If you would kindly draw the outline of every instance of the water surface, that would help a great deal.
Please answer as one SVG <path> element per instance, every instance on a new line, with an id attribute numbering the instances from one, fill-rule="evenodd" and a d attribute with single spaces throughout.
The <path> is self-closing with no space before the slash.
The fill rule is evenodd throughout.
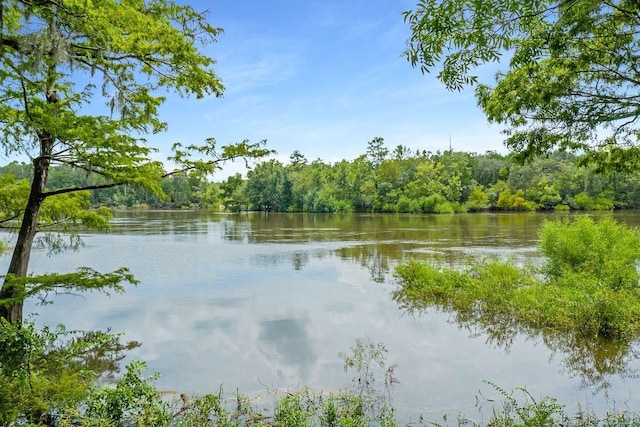
<path id="1" fill-rule="evenodd" d="M 473 406 L 479 389 L 487 397 L 498 397 L 482 380 L 489 380 L 506 389 L 525 386 L 533 396 L 552 395 L 573 408 L 576 401 L 602 409 L 613 406 L 640 409 L 640 381 L 634 373 L 640 366 L 636 357 L 637 343 L 607 346 L 575 343 L 554 344 L 553 339 L 521 334 L 502 342 L 483 330 L 454 323 L 452 314 L 434 311 L 409 316 L 389 298 L 394 287 L 393 266 L 411 257 L 450 266 L 462 266 L 472 257 L 509 257 L 519 263 L 540 261 L 537 249 L 537 231 L 544 220 L 566 217 L 571 214 L 527 214 L 387 215 L 224 214 L 181 211 L 117 212 L 110 231 L 83 234 L 85 245 L 81 250 L 49 257 L 44 249 L 35 250 L 31 264 L 32 272 L 69 271 L 79 266 L 90 266 L 103 272 L 127 265 L 141 282 L 122 295 L 107 297 L 100 294 L 56 297 L 54 304 L 42 307 L 28 304 L 25 311 L 39 311 L 38 323 L 65 323 L 68 328 L 126 330 L 126 337 L 143 343 L 130 357 L 148 361 L 150 370 L 161 372 L 160 389 L 201 393 L 216 391 L 222 383 L 226 390 L 262 394 L 268 389 L 283 389 L 308 385 L 330 391 L 349 384 L 350 376 L 344 373 L 337 354 L 353 345 L 355 337 L 385 343 L 401 384 L 396 388 L 396 403 L 403 422 L 422 413 L 434 420 L 444 413 L 465 413 L 476 420 L 481 416 Z M 630 224 L 640 226 L 640 215 L 632 211 L 615 215 Z M 0 257 L 0 268 L 6 269 L 8 256 Z"/>

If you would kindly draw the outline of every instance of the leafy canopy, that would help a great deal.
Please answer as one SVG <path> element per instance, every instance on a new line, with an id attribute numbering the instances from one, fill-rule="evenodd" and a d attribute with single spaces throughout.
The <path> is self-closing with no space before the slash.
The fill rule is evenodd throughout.
<path id="1" fill-rule="evenodd" d="M 2 31 L 0 38 L 0 141 L 5 155 L 26 154 L 32 158 L 47 154 L 52 165 L 64 164 L 102 175 L 117 183 L 142 185 L 161 194 L 158 180 L 166 174 L 161 163 L 152 159 L 155 149 L 139 136 L 166 130 L 167 124 L 160 119 L 158 110 L 168 92 L 199 98 L 223 95 L 223 84 L 213 70 L 214 60 L 198 49 L 215 40 L 221 29 L 209 25 L 205 13 L 196 12 L 191 6 L 175 4 L 166 0 L 75 0 L 53 1 L 10 0 L 3 2 Z M 208 162 L 190 163 L 189 168 L 201 167 L 206 174 L 213 171 L 212 165 L 230 158 L 269 154 L 258 144 L 249 144 L 244 140 L 233 153 L 224 148 Z M 46 136 L 53 142 L 50 152 L 42 153 L 42 143 Z M 211 155 L 214 140 L 208 140 L 203 154 Z"/>
<path id="2" fill-rule="evenodd" d="M 101 283 L 113 288 L 113 277 L 100 275 L 92 271 L 79 271 L 74 275 L 45 276 L 24 281 L 35 233 L 44 227 L 82 223 L 91 226 L 102 226 L 109 220 L 108 210 L 84 213 L 88 205 L 88 195 L 84 191 L 126 184 L 142 187 L 162 195 L 161 179 L 172 174 L 197 173 L 206 175 L 214 172 L 227 160 L 265 156 L 272 152 L 263 147 L 264 141 L 256 143 L 243 142 L 217 148 L 214 138 L 209 139 L 201 146 L 176 144 L 172 158 L 178 169 L 168 172 L 154 157 L 155 149 L 141 136 L 164 131 L 168 125 L 160 119 L 159 109 L 168 93 L 199 98 L 222 95 L 223 85 L 213 69 L 215 61 L 200 51 L 203 46 L 214 41 L 221 30 L 208 24 L 206 14 L 168 0 L 3 0 L 0 4 L 0 151 L 5 156 L 28 156 L 34 165 L 32 185 L 10 177 L 2 178 L 3 189 L 0 193 L 0 226 L 19 230 L 10 265 L 0 293 L 0 317 L 21 320 L 21 298 L 31 295 L 32 286 L 50 291 L 55 285 L 67 290 L 70 283 L 90 290 Z M 53 187 L 47 184 L 50 168 L 63 165 L 105 177 L 105 183 L 97 185 Z M 130 281 L 126 272 L 115 271 L 116 279 Z M 6 312 L 5 303 L 12 304 Z"/>
<path id="3" fill-rule="evenodd" d="M 476 85 L 476 97 L 490 122 L 506 124 L 507 146 L 525 158 L 557 148 L 582 150 L 586 155 L 584 159 L 599 165 L 602 170 L 636 167 L 640 158 L 638 118 L 640 111 L 640 51 L 638 47 L 638 34 L 640 30 L 640 4 L 632 0 L 538 0 L 534 1 L 472 0 L 420 0 L 415 9 L 404 13 L 411 30 L 405 55 L 411 64 L 426 73 L 439 66 L 438 78 L 451 90 L 459 90 L 468 85 Z M 481 65 L 494 62 L 504 63 L 507 68 L 497 74 L 493 85 L 482 83 L 475 73 Z"/>

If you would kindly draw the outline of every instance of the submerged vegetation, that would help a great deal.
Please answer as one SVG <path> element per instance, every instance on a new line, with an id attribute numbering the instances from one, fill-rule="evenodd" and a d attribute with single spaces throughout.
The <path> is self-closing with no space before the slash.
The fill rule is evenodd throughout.
<path id="1" fill-rule="evenodd" d="M 640 336 L 640 292 L 637 264 L 640 257 L 640 235 L 638 230 L 629 228 L 608 217 L 597 221 L 583 215 L 573 221 L 547 222 L 540 232 L 541 241 L 540 248 L 546 260 L 541 268 L 516 266 L 511 261 L 495 260 L 481 260 L 462 271 L 416 262 L 409 262 L 396 268 L 402 286 L 395 293 L 394 298 L 408 309 L 424 308 L 432 305 L 470 317 L 482 324 L 515 324 L 521 327 L 574 333 L 587 337 L 632 338 Z"/>
<path id="2" fill-rule="evenodd" d="M 586 215 L 572 220 L 546 222 L 540 230 L 540 247 L 544 260 L 540 266 L 519 266 L 509 260 L 485 259 L 474 262 L 462 270 L 413 261 L 398 266 L 396 272 L 400 286 L 393 292 L 393 299 L 408 312 L 420 312 L 430 309 L 451 313 L 455 322 L 472 333 L 486 335 L 490 343 L 508 349 L 518 335 L 541 339 L 548 348 L 564 355 L 562 365 L 571 375 L 580 377 L 584 386 L 608 388 L 608 377 L 614 373 L 625 377 L 638 375 L 629 371 L 628 362 L 638 357 L 636 345 L 640 336 L 640 293 L 638 263 L 640 256 L 640 232 L 608 217 L 596 221 Z"/>

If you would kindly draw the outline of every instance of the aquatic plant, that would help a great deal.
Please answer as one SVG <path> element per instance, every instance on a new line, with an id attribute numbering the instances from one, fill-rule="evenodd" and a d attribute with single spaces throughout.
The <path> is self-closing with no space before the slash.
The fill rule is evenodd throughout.
<path id="1" fill-rule="evenodd" d="M 397 266 L 396 271 L 400 286 L 393 294 L 393 298 L 406 310 L 418 310 L 433 306 L 449 311 L 454 311 L 459 320 L 471 320 L 490 329 L 494 324 L 501 328 L 510 325 L 522 329 L 546 329 L 576 333 L 587 337 L 634 338 L 640 334 L 640 290 L 637 266 L 640 256 L 640 235 L 637 230 L 618 223 L 613 218 L 604 218 L 597 222 L 588 217 L 579 217 L 573 221 L 546 222 L 540 232 L 540 247 L 546 261 L 540 268 L 515 266 L 510 260 L 487 259 L 476 261 L 462 271 L 414 261 Z"/>

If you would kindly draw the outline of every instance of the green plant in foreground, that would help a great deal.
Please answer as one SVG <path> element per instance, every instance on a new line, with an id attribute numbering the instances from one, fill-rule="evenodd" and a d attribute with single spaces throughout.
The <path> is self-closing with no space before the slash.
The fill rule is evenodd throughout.
<path id="1" fill-rule="evenodd" d="M 98 385 L 95 380 L 106 370 L 112 370 L 125 347 L 119 344 L 118 336 L 104 333 L 68 331 L 61 326 L 55 329 L 44 327 L 38 330 L 32 322 L 26 322 L 21 328 L 1 318 L 0 323 L 0 427 L 28 426 L 91 427 L 151 426 L 156 427 L 190 427 L 213 426 L 220 427 L 261 426 L 288 427 L 325 426 L 355 427 L 372 425 L 393 427 L 397 425 L 390 399 L 390 390 L 397 380 L 393 376 L 394 365 L 387 363 L 385 346 L 358 340 L 350 352 L 342 354 L 346 370 L 354 369 L 356 373 L 352 388 L 329 393 L 303 388 L 277 396 L 272 407 L 258 410 L 254 401 L 238 392 L 234 400 L 225 399 L 222 392 L 200 396 L 168 396 L 158 391 L 155 381 L 159 375 L 143 376 L 146 364 L 136 361 L 129 363 L 123 375 L 106 385 Z M 379 383 L 377 376 L 382 373 L 385 379 Z"/>
<path id="2" fill-rule="evenodd" d="M 222 388 L 215 395 L 168 397 L 159 392 L 155 384 L 156 375 L 142 377 L 146 366 L 141 362 L 131 362 L 122 377 L 109 385 L 99 386 L 94 383 L 99 370 L 87 368 L 85 361 L 109 346 L 115 336 L 70 332 L 60 327 L 54 330 L 47 328 L 37 329 L 28 321 L 21 329 L 3 320 L 0 325 L 0 427 L 28 426 L 33 427 L 207 427 L 368 427 L 397 427 L 390 392 L 396 381 L 393 375 L 395 365 L 387 363 L 387 349 L 381 344 L 358 340 L 349 352 L 341 354 L 346 370 L 355 370 L 352 387 L 329 393 L 306 388 L 286 392 L 278 396 L 271 408 L 258 409 L 256 402 L 238 392 L 234 399 L 224 399 Z M 515 389 L 525 397 L 519 399 L 492 383 L 488 383 L 501 394 L 503 405 L 491 408 L 491 415 L 486 423 L 478 423 L 465 419 L 463 425 L 502 427 L 628 427 L 640 425 L 640 415 L 628 412 L 612 412 L 600 417 L 591 412 L 581 412 L 571 417 L 551 396 L 536 400 L 526 389 Z M 421 425 L 441 425 L 421 418 Z"/>
<path id="3" fill-rule="evenodd" d="M 139 344 L 135 343 L 124 345 L 120 343 L 118 335 L 96 332 L 67 331 L 62 325 L 54 329 L 47 327 L 37 329 L 32 322 L 26 322 L 21 328 L 0 318 L 0 426 L 27 425 L 44 425 L 58 414 L 70 413 L 85 402 L 87 393 L 100 374 L 113 372 L 122 356 L 123 351 Z"/>
<path id="4" fill-rule="evenodd" d="M 496 399 L 488 399 L 482 396 L 476 397 L 476 404 L 481 410 L 485 403 L 490 402 L 490 414 L 487 420 L 478 422 L 459 414 L 457 418 L 457 426 L 482 427 L 637 427 L 640 423 L 640 414 L 628 411 L 612 411 L 600 416 L 593 411 L 579 409 L 577 413 L 573 414 L 568 413 L 566 407 L 558 403 L 554 397 L 546 396 L 536 399 L 527 389 L 519 387 L 510 392 L 489 381 L 483 381 L 500 394 L 499 404 L 495 403 Z M 450 426 L 445 415 L 443 423 L 421 419 L 412 425 L 439 427 Z"/>
<path id="5" fill-rule="evenodd" d="M 499 392 L 503 399 L 502 408 L 492 408 L 492 415 L 488 425 L 502 426 L 543 427 L 552 427 L 562 424 L 565 418 L 564 413 L 563 406 L 558 404 L 556 400 L 550 397 L 545 397 L 538 401 L 524 388 L 519 388 L 515 389 L 524 395 L 524 403 L 519 402 L 513 395 L 508 393 L 500 387 L 492 383 L 486 382 Z"/>

